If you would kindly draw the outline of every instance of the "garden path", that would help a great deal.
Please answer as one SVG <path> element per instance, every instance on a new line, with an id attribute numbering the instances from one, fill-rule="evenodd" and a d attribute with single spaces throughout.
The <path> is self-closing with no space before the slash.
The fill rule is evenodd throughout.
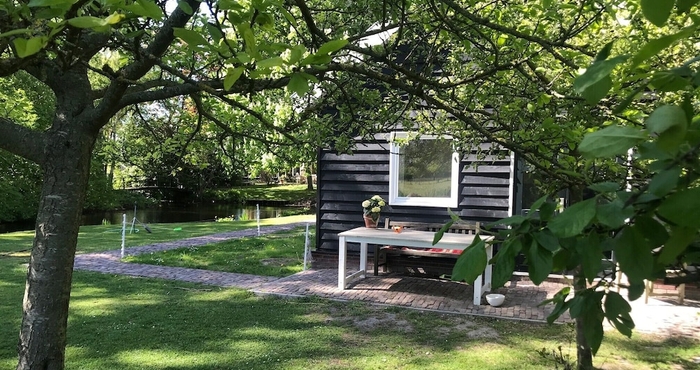
<path id="1" fill-rule="evenodd" d="M 545 299 L 550 298 L 565 285 L 557 282 L 545 282 L 537 287 L 525 278 L 514 278 L 509 285 L 496 291 L 506 295 L 506 302 L 498 308 L 483 304 L 475 307 L 471 301 L 472 289 L 469 285 L 438 279 L 430 279 L 388 274 L 375 277 L 371 275 L 353 285 L 350 289 L 341 291 L 337 289 L 337 269 L 308 270 L 283 278 L 183 268 L 120 262 L 120 250 L 76 255 L 75 269 L 104 273 L 184 281 L 214 286 L 239 288 L 249 290 L 259 295 L 270 295 L 286 297 L 316 296 L 331 299 L 347 301 L 357 300 L 380 305 L 388 305 L 430 311 L 542 322 L 552 310 L 552 305 L 538 306 Z M 685 304 L 680 306 L 671 299 L 652 297 L 646 305 L 641 298 L 632 303 L 632 316 L 637 326 L 636 331 L 668 336 L 685 336 L 700 339 L 700 297 L 689 294 Z M 231 239 L 258 236 L 258 229 L 247 229 L 125 249 L 127 256 L 219 242 Z M 306 225 L 306 222 L 282 225 L 261 227 L 261 235 Z M 557 321 L 562 322 L 572 321 L 566 314 Z"/>

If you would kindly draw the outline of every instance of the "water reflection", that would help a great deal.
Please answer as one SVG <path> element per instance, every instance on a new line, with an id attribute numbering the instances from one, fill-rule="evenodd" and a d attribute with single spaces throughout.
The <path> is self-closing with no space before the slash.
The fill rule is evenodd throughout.
<path id="1" fill-rule="evenodd" d="M 212 221 L 216 219 L 233 216 L 241 220 L 256 220 L 257 206 L 249 206 L 214 204 L 201 204 L 199 205 L 181 205 L 177 206 L 167 205 L 144 209 L 136 209 L 136 217 L 139 222 L 148 224 L 157 223 Z M 127 223 L 131 223 L 134 216 L 134 209 L 126 210 L 97 212 L 84 214 L 82 218 L 82 225 L 97 225 L 105 223 L 116 225 L 122 223 L 123 214 L 126 214 Z M 30 230 L 34 228 L 34 220 L 14 223 L 0 223 L 0 233 L 25 230 Z M 280 217 L 284 210 L 296 209 L 292 207 L 259 206 L 260 218 L 269 218 Z"/>

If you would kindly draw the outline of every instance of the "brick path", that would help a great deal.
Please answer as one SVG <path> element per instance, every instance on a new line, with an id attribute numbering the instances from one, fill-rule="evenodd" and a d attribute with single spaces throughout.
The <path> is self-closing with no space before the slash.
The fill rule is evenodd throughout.
<path id="1" fill-rule="evenodd" d="M 506 295 L 506 300 L 501 307 L 488 306 L 483 299 L 481 306 L 472 305 L 472 286 L 445 280 L 420 278 L 399 275 L 385 274 L 375 277 L 370 273 L 367 278 L 359 281 L 346 290 L 337 290 L 337 269 L 308 270 L 284 278 L 280 278 L 172 267 L 127 263 L 120 262 L 120 250 L 106 252 L 76 255 L 75 269 L 115 274 L 186 281 L 215 286 L 240 288 L 250 290 L 256 294 L 292 297 L 315 296 L 338 300 L 356 300 L 382 305 L 400 306 L 408 308 L 448 313 L 453 313 L 543 322 L 554 307 L 550 305 L 538 307 L 539 303 L 552 296 L 565 285 L 555 282 L 546 282 L 537 287 L 526 279 L 513 279 L 510 284 L 495 291 Z M 636 331 L 668 336 L 679 335 L 700 338 L 700 297 L 689 296 L 684 306 L 678 305 L 671 299 L 650 298 L 649 304 L 644 304 L 643 299 L 631 302 L 633 318 L 637 326 Z M 257 229 L 249 229 L 144 246 L 128 248 L 125 255 L 132 255 L 219 242 L 234 238 L 257 236 Z M 265 233 L 291 229 L 306 223 L 263 227 L 260 232 Z M 572 321 L 566 313 L 557 322 Z"/>

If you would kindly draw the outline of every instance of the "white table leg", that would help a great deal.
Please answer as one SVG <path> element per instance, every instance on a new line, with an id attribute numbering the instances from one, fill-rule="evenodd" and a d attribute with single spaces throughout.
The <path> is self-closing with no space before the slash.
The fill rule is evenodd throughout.
<path id="1" fill-rule="evenodd" d="M 367 242 L 361 242 L 360 259 L 360 270 L 362 273 L 362 278 L 366 278 L 366 266 L 368 250 L 368 246 Z"/>
<path id="2" fill-rule="evenodd" d="M 482 290 L 482 280 L 483 274 L 477 277 L 474 282 L 473 285 L 474 292 L 473 297 L 473 303 L 475 306 L 479 306 L 481 302 Z"/>
<path id="3" fill-rule="evenodd" d="M 346 276 L 346 256 L 347 250 L 346 241 L 344 236 L 339 236 L 339 253 L 338 276 L 338 288 L 341 290 L 345 290 L 346 286 L 345 282 Z"/>
<path id="4" fill-rule="evenodd" d="M 493 264 L 488 263 L 485 269 L 484 277 L 484 281 L 485 291 L 487 292 L 491 291 L 492 275 Z M 493 247 L 494 246 L 489 243 L 486 244 L 487 261 L 491 261 L 491 260 L 493 256 Z"/>

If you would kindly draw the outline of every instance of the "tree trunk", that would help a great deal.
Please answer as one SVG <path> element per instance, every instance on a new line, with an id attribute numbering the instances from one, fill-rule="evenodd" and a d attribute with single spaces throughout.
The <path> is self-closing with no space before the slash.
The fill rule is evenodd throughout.
<path id="1" fill-rule="evenodd" d="M 577 351 L 577 358 L 578 370 L 593 370 L 592 357 L 593 359 L 592 350 L 585 337 L 584 331 L 587 324 L 585 318 L 580 316 L 575 319 Z M 584 291 L 586 288 L 586 280 L 579 265 L 575 272 L 574 279 L 574 295 Z"/>
<path id="2" fill-rule="evenodd" d="M 588 370 L 593 369 L 592 360 L 593 357 L 591 348 L 585 337 L 586 320 L 582 317 L 578 317 L 575 321 L 577 349 L 577 361 L 579 370 Z M 586 280 L 582 270 L 582 266 L 579 265 L 574 272 L 574 295 L 584 291 L 587 287 Z M 570 190 L 569 206 L 582 201 L 584 188 L 580 186 L 574 186 Z"/>
<path id="3" fill-rule="evenodd" d="M 94 143 L 94 139 L 76 132 L 55 131 L 50 134 L 44 155 L 42 191 L 35 229 L 36 234 L 30 259 L 23 304 L 23 315 L 20 334 L 18 370 L 36 369 L 55 370 L 64 368 L 67 323 L 73 267 L 82 208 L 85 196 L 89 174 L 90 156 Z"/>

